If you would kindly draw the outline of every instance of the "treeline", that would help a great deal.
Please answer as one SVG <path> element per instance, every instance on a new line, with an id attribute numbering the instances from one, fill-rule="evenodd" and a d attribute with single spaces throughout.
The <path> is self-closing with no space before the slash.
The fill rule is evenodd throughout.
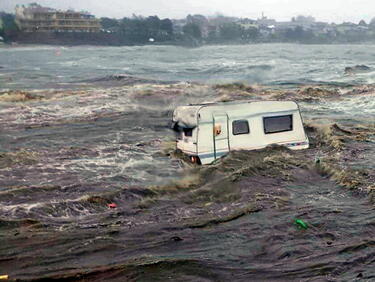
<path id="1" fill-rule="evenodd" d="M 170 19 L 160 19 L 156 16 L 152 16 L 146 18 L 133 16 L 132 18 L 124 18 L 119 20 L 108 18 L 102 18 L 101 23 L 105 32 L 114 33 L 130 42 L 137 44 L 142 44 L 150 42 L 170 42 L 194 45 L 208 43 L 233 42 L 255 42 L 260 36 L 259 30 L 255 27 L 245 28 L 242 26 L 231 22 L 220 24 L 209 29 L 205 26 L 198 23 L 188 22 L 182 26 L 176 27 Z"/>
<path id="2" fill-rule="evenodd" d="M 102 26 L 105 32 L 114 33 L 130 43 L 139 44 L 144 44 L 148 42 L 159 42 L 174 41 L 175 37 L 173 29 L 173 22 L 169 19 L 160 19 L 156 16 L 151 16 L 146 18 L 133 16 L 133 18 L 124 18 L 120 20 L 108 18 L 102 18 L 101 21 Z"/>
<path id="3" fill-rule="evenodd" d="M 121 19 L 101 18 L 102 30 L 100 34 L 81 35 L 88 38 L 97 45 L 116 45 L 161 44 L 173 44 L 193 46 L 198 46 L 204 44 L 213 44 L 230 43 L 239 44 L 269 42 L 312 43 L 353 43 L 375 41 L 375 20 L 368 24 L 362 20 L 359 24 L 348 23 L 338 24 L 316 23 L 312 17 L 301 17 L 293 18 L 291 22 L 284 23 L 262 24 L 261 20 L 242 19 L 219 16 L 212 18 L 207 18 L 201 15 L 190 15 L 181 20 L 161 19 L 157 16 L 143 17 L 139 16 L 125 17 Z M 30 34 L 24 34 L 17 29 L 14 14 L 0 13 L 0 35 L 7 41 L 13 40 L 22 42 L 22 38 L 30 38 Z M 59 38 L 70 35 L 55 32 Z M 36 38 L 44 37 L 39 34 Z"/>
<path id="4" fill-rule="evenodd" d="M 208 19 L 201 15 L 189 15 L 186 19 L 173 21 L 169 19 L 160 19 L 156 16 L 144 18 L 135 16 L 119 20 L 107 18 L 102 18 L 101 22 L 104 30 L 108 32 L 113 32 L 130 43 L 141 44 L 152 42 L 169 42 L 177 44 L 194 45 L 208 44 L 235 43 L 285 42 L 294 43 L 310 43 L 314 44 L 325 43 L 354 43 L 370 41 L 375 41 L 375 20 L 368 24 L 362 20 L 358 25 L 353 23 L 333 24 L 328 24 L 320 23 L 320 27 L 314 24 L 310 27 L 299 25 L 292 21 L 293 25 L 281 28 L 276 26 L 271 28 L 269 26 L 258 24 L 257 21 L 246 19 L 229 18 L 222 16 Z"/>

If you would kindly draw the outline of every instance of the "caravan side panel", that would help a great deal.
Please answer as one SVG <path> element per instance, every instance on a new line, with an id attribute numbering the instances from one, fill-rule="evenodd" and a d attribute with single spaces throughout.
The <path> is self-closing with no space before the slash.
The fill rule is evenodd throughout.
<path id="1" fill-rule="evenodd" d="M 299 149 L 308 148 L 308 139 L 306 135 L 303 127 L 303 123 L 299 111 L 288 112 L 279 114 L 276 113 L 264 115 L 260 121 L 263 127 L 263 134 L 266 144 L 276 144 L 285 145 L 293 149 Z M 287 115 L 292 115 L 292 131 L 283 131 L 281 127 L 281 132 L 277 132 L 277 127 L 275 131 L 271 128 L 271 130 L 267 130 L 267 124 L 270 128 L 270 124 L 272 121 L 272 119 L 278 120 L 286 119 Z M 298 145 L 289 146 L 291 144 L 302 144 Z"/>
<path id="2" fill-rule="evenodd" d="M 202 107 L 198 113 L 197 142 L 197 151 L 202 164 L 208 164 L 215 160 L 215 153 L 216 151 L 216 158 L 220 158 L 229 152 L 229 150 L 249 150 L 260 149 L 272 144 L 284 145 L 291 149 L 303 149 L 308 148 L 308 139 L 304 131 L 301 115 L 297 104 L 293 102 L 278 102 L 268 101 L 266 102 L 257 102 L 237 104 L 215 105 L 210 105 Z M 228 116 L 227 124 L 228 142 L 228 147 L 219 152 L 215 150 L 214 143 L 214 131 L 213 116 Z M 283 124 L 287 119 L 291 115 L 292 128 L 283 130 Z M 235 133 L 233 127 L 235 122 L 237 126 Z M 273 121 L 277 121 L 279 117 L 283 117 L 278 122 L 272 123 Z M 246 120 L 248 124 L 248 129 L 245 122 Z M 280 125 L 280 131 L 278 130 Z"/>

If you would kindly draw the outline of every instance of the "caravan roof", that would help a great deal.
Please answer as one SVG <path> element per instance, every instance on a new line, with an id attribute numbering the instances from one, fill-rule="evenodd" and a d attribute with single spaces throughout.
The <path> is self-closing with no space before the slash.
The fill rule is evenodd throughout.
<path id="1" fill-rule="evenodd" d="M 299 110 L 298 106 L 295 102 L 291 101 L 236 101 L 234 102 L 220 102 L 216 103 L 196 104 L 192 104 L 188 106 L 182 106 L 175 109 L 173 116 L 173 122 L 177 124 L 182 128 L 194 128 L 198 126 L 198 115 L 204 107 L 206 109 L 205 113 L 215 113 L 216 111 L 225 109 L 229 117 L 233 115 L 239 115 L 240 110 L 242 116 L 245 105 L 247 110 L 247 114 L 251 115 L 264 113 L 283 112 L 281 111 Z"/>

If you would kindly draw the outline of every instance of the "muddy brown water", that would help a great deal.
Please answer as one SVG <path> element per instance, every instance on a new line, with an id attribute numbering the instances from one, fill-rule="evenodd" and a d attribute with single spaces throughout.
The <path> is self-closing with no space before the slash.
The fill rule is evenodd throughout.
<path id="1" fill-rule="evenodd" d="M 308 130 L 312 146 L 306 151 L 292 152 L 279 148 L 271 148 L 255 152 L 234 153 L 210 167 L 192 167 L 172 154 L 174 135 L 167 126 L 173 109 L 176 105 L 216 98 L 216 90 L 205 85 L 183 84 L 138 84 L 114 88 L 98 87 L 73 96 L 68 90 L 59 96 L 28 102 L 4 102 L 1 107 L 0 206 L 0 274 L 9 274 L 12 279 L 28 280 L 39 279 L 122 281 L 222 281 L 230 279 L 238 281 L 261 280 L 299 281 L 303 280 L 320 281 L 370 281 L 375 279 L 375 208 L 367 189 L 374 181 L 374 142 L 373 121 L 367 117 L 373 113 L 373 94 L 300 104 L 306 123 L 325 125 L 339 123 L 330 134 L 318 134 L 314 126 Z M 323 171 L 319 166 L 327 163 L 343 173 L 342 178 Z M 304 230 L 295 225 L 295 219 L 304 219 L 309 228 Z M 108 208 L 109 203 L 115 203 L 117 208 Z"/>
<path id="2" fill-rule="evenodd" d="M 25 46 L 0 48 L 0 94 L 0 273 L 16 280 L 117 281 L 303 281 L 375 281 L 375 116 L 373 48 L 369 45 L 337 46 L 275 45 L 263 44 L 247 46 L 207 46 L 195 49 L 185 49 L 172 46 L 96 47 L 62 47 L 56 53 L 57 47 Z M 173 109 L 177 106 L 192 103 L 243 100 L 295 100 L 299 103 L 311 144 L 311 149 L 297 152 L 275 147 L 253 152 L 236 152 L 208 167 L 195 167 L 185 162 L 174 151 L 174 134 L 168 127 Z M 345 75 L 345 67 L 366 65 L 372 68 L 370 72 Z M 294 223 L 297 218 L 307 223 L 308 229 L 302 229 Z"/>

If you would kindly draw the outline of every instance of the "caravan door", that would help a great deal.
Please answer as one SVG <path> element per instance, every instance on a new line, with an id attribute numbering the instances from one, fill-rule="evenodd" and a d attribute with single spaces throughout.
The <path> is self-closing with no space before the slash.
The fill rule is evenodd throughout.
<path id="1" fill-rule="evenodd" d="M 229 147 L 229 142 L 228 121 L 228 116 L 225 114 L 214 114 L 213 117 L 213 139 L 214 153 L 214 157 L 215 159 L 219 158 L 228 152 L 230 148 Z"/>

